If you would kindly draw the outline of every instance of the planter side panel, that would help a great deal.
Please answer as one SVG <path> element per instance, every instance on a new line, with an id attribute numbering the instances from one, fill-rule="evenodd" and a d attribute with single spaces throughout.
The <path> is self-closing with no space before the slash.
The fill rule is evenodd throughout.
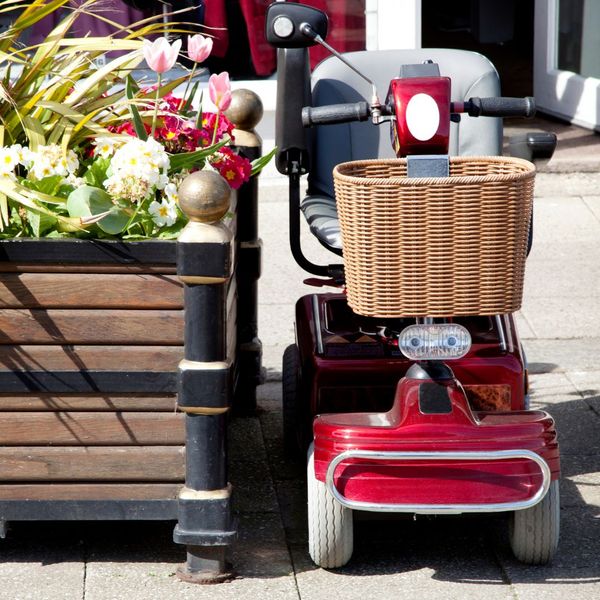
<path id="1" fill-rule="evenodd" d="M 17 246 L 0 244 L 5 261 L 0 263 L 0 501 L 97 501 L 139 501 L 174 500 L 185 476 L 183 416 L 176 412 L 177 365 L 183 356 L 183 288 L 175 276 L 173 249 L 154 244 L 149 247 L 160 262 L 144 263 L 140 247 L 132 260 L 120 243 L 112 246 L 81 244 L 54 246 L 46 241 Z M 45 259 L 34 263 L 30 258 L 37 254 Z"/>

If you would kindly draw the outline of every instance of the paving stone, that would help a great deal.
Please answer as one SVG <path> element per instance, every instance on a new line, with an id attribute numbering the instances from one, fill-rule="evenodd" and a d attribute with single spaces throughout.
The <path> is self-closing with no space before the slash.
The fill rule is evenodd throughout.
<path id="1" fill-rule="evenodd" d="M 62 526 L 55 523 L 20 523 L 13 526 L 7 539 L 0 541 L 1 556 L 0 567 L 0 600 L 80 600 L 84 594 L 85 566 L 85 552 L 84 543 L 78 527 L 71 524 Z"/>
<path id="2" fill-rule="evenodd" d="M 571 507 L 561 510 L 561 534 L 557 555 L 551 565 L 534 567 L 523 565 L 507 555 L 501 558 L 504 569 L 515 590 L 515 597 L 521 600 L 539 600 L 540 598 L 552 600 L 563 600 L 567 598 L 588 599 L 597 599 L 600 586 L 600 574 L 598 570 L 598 557 L 600 553 L 600 519 L 598 519 L 598 507 L 587 506 L 579 509 Z"/>

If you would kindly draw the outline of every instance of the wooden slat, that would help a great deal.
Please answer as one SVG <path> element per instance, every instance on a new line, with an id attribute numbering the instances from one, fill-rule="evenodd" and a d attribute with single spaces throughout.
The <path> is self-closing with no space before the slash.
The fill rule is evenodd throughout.
<path id="1" fill-rule="evenodd" d="M 170 483 L 166 484 L 108 484 L 104 483 L 96 484 L 14 484 L 0 485 L 0 501 L 9 500 L 39 500 L 43 501 L 56 500 L 71 500 L 75 501 L 94 500 L 153 500 L 176 499 L 183 484 Z"/>
<path id="2" fill-rule="evenodd" d="M 138 275 L 104 275 L 84 273 L 80 274 L 14 273 L 0 274 L 0 308 L 76 308 L 80 309 L 115 308 L 156 309 L 183 309 L 183 296 L 182 285 L 175 276 L 142 274 Z"/>
<path id="3" fill-rule="evenodd" d="M 182 447 L 168 446 L 157 447 L 147 446 L 143 447 L 38 447 L 1 448 L 0 453 L 0 482 L 29 482 L 104 481 L 157 482 L 185 481 L 185 466 L 184 451 Z"/>
<path id="4" fill-rule="evenodd" d="M 148 344 L 181 345 L 183 338 L 183 311 L 155 310 L 107 310 L 97 311 L 52 309 L 48 310 L 35 309 L 31 310 L 6 309 L 0 311 L 0 344 L 112 344 L 135 345 Z"/>
<path id="5" fill-rule="evenodd" d="M 111 445 L 137 446 L 142 445 L 183 445 L 185 440 L 184 421 L 184 414 L 122 412 L 118 413 L 86 412 L 23 412 L 6 412 L 0 417 L 0 446 L 77 445 L 88 445 L 92 446 Z"/>
<path id="6" fill-rule="evenodd" d="M 183 346 L 133 346 L 39 345 L 0 345 L 0 371 L 68 371 L 72 370 L 109 371 L 176 371 L 179 362 L 183 357 Z"/>
<path id="7" fill-rule="evenodd" d="M 0 262 L 0 273 L 60 273 L 64 274 L 71 273 L 104 274 L 159 274 L 172 275 L 176 273 L 176 267 L 167 265 L 148 265 L 142 264 L 124 265 L 102 264 L 95 265 L 83 264 L 76 264 L 68 265 L 13 262 Z"/>
<path id="8" fill-rule="evenodd" d="M 74 411 L 99 412 L 116 412 L 120 411 L 137 412 L 164 412 L 171 413 L 175 412 L 176 400 L 176 395 L 152 396 L 131 394 L 127 395 L 113 395 L 103 394 L 75 395 L 35 394 L 31 393 L 24 395 L 18 395 L 0 394 L 0 420 L 4 411 L 21 412 L 27 411 L 38 412 L 47 411 L 51 412 Z"/>

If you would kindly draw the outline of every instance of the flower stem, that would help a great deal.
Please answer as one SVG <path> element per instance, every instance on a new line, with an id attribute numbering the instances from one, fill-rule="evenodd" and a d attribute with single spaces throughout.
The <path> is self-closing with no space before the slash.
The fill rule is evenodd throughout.
<path id="1" fill-rule="evenodd" d="M 154 114 L 152 123 L 151 138 L 155 138 L 154 137 L 156 126 L 158 115 L 158 109 L 160 97 L 160 90 L 162 82 L 162 73 L 158 73 L 158 79 L 156 93 Z"/>
<path id="2" fill-rule="evenodd" d="M 216 117 L 215 122 L 212 139 L 211 144 L 212 145 L 214 145 L 216 141 L 217 133 L 220 119 L 220 115 L 221 113 L 220 109 L 217 109 Z"/>

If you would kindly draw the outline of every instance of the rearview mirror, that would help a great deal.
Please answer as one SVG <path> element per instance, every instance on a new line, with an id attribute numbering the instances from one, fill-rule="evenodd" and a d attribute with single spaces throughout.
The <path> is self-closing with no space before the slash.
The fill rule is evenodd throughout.
<path id="1" fill-rule="evenodd" d="M 266 15 L 266 39 L 273 46 L 277 48 L 302 48 L 314 45 L 314 40 L 301 33 L 301 25 L 306 24 L 323 39 L 326 37 L 328 28 L 328 19 L 325 13 L 307 5 L 288 2 L 275 2 L 268 7 Z"/>

